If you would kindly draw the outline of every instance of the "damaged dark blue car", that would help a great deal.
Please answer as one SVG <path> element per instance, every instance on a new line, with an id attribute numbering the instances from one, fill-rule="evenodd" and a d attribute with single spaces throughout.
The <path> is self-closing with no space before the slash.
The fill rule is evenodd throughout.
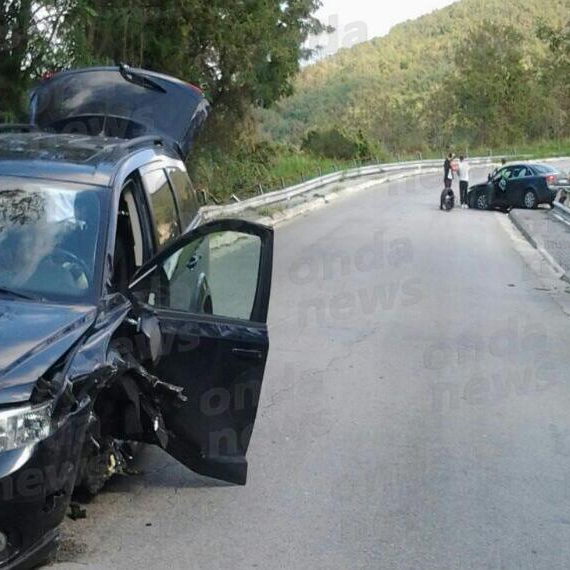
<path id="1" fill-rule="evenodd" d="M 197 197 L 184 165 L 194 138 L 207 116 L 208 106 L 200 90 L 184 82 L 146 71 L 117 67 L 63 72 L 41 84 L 31 95 L 30 125 L 0 125 L 0 570 L 32 568 L 50 558 L 57 546 L 58 530 L 77 488 L 96 494 L 110 477 L 126 468 L 138 443 L 157 444 L 194 472 L 236 484 L 246 484 L 246 454 L 253 430 L 269 346 L 267 327 L 273 256 L 273 233 L 269 228 L 238 220 L 219 220 L 201 224 Z"/>

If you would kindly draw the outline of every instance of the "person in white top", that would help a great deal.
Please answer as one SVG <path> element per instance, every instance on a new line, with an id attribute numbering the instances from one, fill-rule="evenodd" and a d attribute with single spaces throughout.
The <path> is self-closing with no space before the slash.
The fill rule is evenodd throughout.
<path id="1" fill-rule="evenodd" d="M 464 156 L 460 156 L 459 170 L 460 188 L 460 199 L 462 208 L 467 208 L 467 196 L 469 185 L 470 166 L 468 162 Z"/>

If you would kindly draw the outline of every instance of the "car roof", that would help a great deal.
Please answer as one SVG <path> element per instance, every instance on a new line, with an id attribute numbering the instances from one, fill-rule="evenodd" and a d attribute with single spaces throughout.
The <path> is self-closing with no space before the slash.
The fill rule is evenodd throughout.
<path id="1" fill-rule="evenodd" d="M 556 166 L 551 164 L 536 162 L 530 164 L 533 166 L 536 167 L 543 169 L 547 171 L 556 172 L 560 169 Z"/>
<path id="2" fill-rule="evenodd" d="M 73 134 L 58 134 L 46 132 L 26 132 L 24 133 L 0 133 L 0 176 L 18 176 L 47 179 L 104 186 L 109 186 L 113 177 L 119 166 L 125 159 L 142 150 L 154 147 L 161 141 L 155 137 L 145 137 L 128 141 L 98 136 L 89 136 Z"/>
<path id="3" fill-rule="evenodd" d="M 510 162 L 497 168 L 496 171 L 502 170 L 508 168 L 512 169 L 514 168 L 529 167 L 540 166 L 540 164 L 538 163 L 527 161 L 523 161 L 521 162 Z"/>

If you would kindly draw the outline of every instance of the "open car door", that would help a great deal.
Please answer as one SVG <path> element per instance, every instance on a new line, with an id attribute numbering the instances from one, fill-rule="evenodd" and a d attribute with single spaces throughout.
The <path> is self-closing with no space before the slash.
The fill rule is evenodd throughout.
<path id="1" fill-rule="evenodd" d="M 159 402 L 167 434 L 166 451 L 186 466 L 200 474 L 237 484 L 245 484 L 247 473 L 246 454 L 255 422 L 269 346 L 266 322 L 270 296 L 273 254 L 273 231 L 269 228 L 243 221 L 223 220 L 203 225 L 180 238 L 139 271 L 129 289 L 142 321 L 155 321 L 159 347 L 154 346 L 152 361 L 144 363 L 145 368 L 162 381 L 183 388 L 185 403 Z"/>

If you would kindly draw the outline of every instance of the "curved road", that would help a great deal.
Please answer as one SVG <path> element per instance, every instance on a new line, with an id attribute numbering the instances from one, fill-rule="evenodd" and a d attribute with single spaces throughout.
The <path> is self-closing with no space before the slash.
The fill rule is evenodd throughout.
<path id="1" fill-rule="evenodd" d="M 87 520 L 66 523 L 64 547 L 56 570 L 86 568 L 198 570 L 299 569 L 498 570 L 502 569 L 567 570 L 570 564 L 570 331 L 563 292 L 537 254 L 519 238 L 505 215 L 457 210 L 447 214 L 437 210 L 441 177 L 431 175 L 380 186 L 340 201 L 278 229 L 271 320 L 272 348 L 257 427 L 249 453 L 250 477 L 246 488 L 226 486 L 194 476 L 157 449 L 144 451 L 141 476 L 115 479 L 89 507 Z"/>

